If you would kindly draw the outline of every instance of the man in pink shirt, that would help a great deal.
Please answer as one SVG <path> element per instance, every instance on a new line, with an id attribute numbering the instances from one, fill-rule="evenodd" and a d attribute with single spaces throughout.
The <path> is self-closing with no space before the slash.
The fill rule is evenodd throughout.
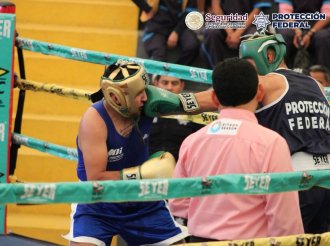
<path id="1" fill-rule="evenodd" d="M 186 138 L 180 148 L 179 159 L 173 176 L 176 178 L 205 176 L 225 174 L 244 174 L 278 172 L 289 172 L 293 171 L 289 149 L 285 140 L 277 133 L 258 124 L 254 113 L 263 96 L 263 90 L 258 81 L 257 73 L 254 67 L 247 61 L 236 58 L 231 58 L 217 65 L 212 73 L 213 87 L 221 106 L 221 113 L 219 119 L 208 125 Z M 228 194 L 170 200 L 170 209 L 174 216 L 188 219 L 188 231 L 192 235 L 191 242 L 244 239 L 299 234 L 304 233 L 300 211 L 297 191 L 265 195 L 246 195 Z"/>

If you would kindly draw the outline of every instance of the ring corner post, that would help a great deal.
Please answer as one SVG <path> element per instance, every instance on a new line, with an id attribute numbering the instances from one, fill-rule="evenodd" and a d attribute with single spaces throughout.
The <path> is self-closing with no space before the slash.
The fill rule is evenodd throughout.
<path id="1" fill-rule="evenodd" d="M 0 1 L 0 78 L 0 157 L 0 183 L 8 183 L 8 176 L 10 156 L 11 130 L 12 108 L 14 73 L 14 53 L 15 31 L 16 20 L 15 11 L 15 6 L 12 2 L 6 1 Z M 6 234 L 6 205 L 0 204 L 0 234 Z"/>

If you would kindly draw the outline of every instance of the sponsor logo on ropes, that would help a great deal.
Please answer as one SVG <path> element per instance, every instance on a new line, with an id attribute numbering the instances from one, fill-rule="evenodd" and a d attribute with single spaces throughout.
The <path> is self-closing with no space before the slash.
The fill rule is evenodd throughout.
<path id="1" fill-rule="evenodd" d="M 204 194 L 210 194 L 211 192 L 212 184 L 212 180 L 210 180 L 206 177 L 203 177 L 201 182 L 202 186 L 202 190 L 201 193 Z"/>
<path id="2" fill-rule="evenodd" d="M 308 174 L 307 172 L 303 172 L 302 175 L 299 186 L 300 188 L 309 187 L 309 184 L 310 182 L 313 178 L 313 176 Z"/>
<path id="3" fill-rule="evenodd" d="M 270 246 L 280 246 L 281 244 L 281 242 L 279 242 L 275 239 L 277 238 L 270 238 L 270 242 L 269 240 Z"/>
<path id="4" fill-rule="evenodd" d="M 104 193 L 104 186 L 97 182 L 93 182 L 92 186 L 93 184 L 92 199 L 95 200 L 99 200 L 102 196 Z"/>
<path id="5" fill-rule="evenodd" d="M 80 60 L 87 60 L 88 58 L 87 59 L 87 54 L 86 50 L 79 49 L 75 48 L 72 48 L 70 49 L 71 55 L 74 58 L 76 58 Z"/>
<path id="6" fill-rule="evenodd" d="M 315 235 L 316 236 L 308 237 L 297 237 L 296 240 L 296 244 L 294 245 L 299 246 L 317 246 L 321 245 L 321 236 Z"/>
<path id="7" fill-rule="evenodd" d="M 126 57 L 128 58 L 123 58 L 117 59 L 117 64 L 126 64 L 130 62 L 138 64 L 142 66 L 146 66 L 144 64 L 144 59 L 133 57 Z"/>
<path id="8" fill-rule="evenodd" d="M 255 246 L 255 242 L 252 240 L 253 241 L 247 240 L 241 243 L 231 242 L 230 243 L 229 241 L 228 246 Z"/>
<path id="9" fill-rule="evenodd" d="M 205 69 L 201 69 L 191 68 L 189 70 L 190 74 L 190 78 L 193 79 L 200 79 L 204 81 L 207 81 L 207 73 Z"/>
<path id="10" fill-rule="evenodd" d="M 150 198 L 162 198 L 162 196 L 167 196 L 168 194 L 168 186 L 169 188 L 168 180 L 161 180 L 153 181 L 141 180 L 140 183 L 140 192 L 138 195 L 139 197 Z"/>
<path id="11" fill-rule="evenodd" d="M 18 46 L 20 47 L 25 46 L 29 49 L 32 49 L 33 47 L 33 41 L 31 40 L 26 39 L 22 40 L 23 39 L 18 39 Z"/>
<path id="12" fill-rule="evenodd" d="M 204 123 L 209 123 L 214 121 L 218 119 L 218 115 L 214 114 L 205 113 L 201 113 L 201 116 Z"/>
<path id="13" fill-rule="evenodd" d="M 269 190 L 269 186 L 271 181 L 271 179 L 270 175 L 266 175 L 268 174 L 264 175 L 246 175 L 244 176 L 245 180 L 245 185 L 244 190 L 247 191 L 254 193 L 261 193 Z"/>
<path id="14" fill-rule="evenodd" d="M 24 184 L 24 193 L 19 197 L 21 200 L 25 200 L 32 203 L 36 203 L 46 201 L 53 201 L 55 198 L 56 189 L 56 185 L 54 184 Z"/>

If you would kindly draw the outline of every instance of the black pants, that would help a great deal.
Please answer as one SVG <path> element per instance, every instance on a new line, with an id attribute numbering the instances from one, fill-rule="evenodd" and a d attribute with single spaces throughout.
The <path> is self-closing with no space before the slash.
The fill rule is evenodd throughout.
<path id="1" fill-rule="evenodd" d="M 305 233 L 310 233 L 314 234 L 323 233 L 328 231 L 328 225 L 330 218 L 330 190 L 325 188 L 315 187 L 305 191 L 299 191 L 299 196 L 300 208 L 304 227 Z"/>
<path id="2" fill-rule="evenodd" d="M 173 63 L 184 65 L 191 65 L 196 57 L 199 55 L 199 50 L 200 42 L 194 32 L 188 29 L 186 29 L 179 35 L 178 46 L 180 49 L 180 55 L 178 59 Z M 147 53 L 150 58 L 155 60 L 162 61 L 167 61 L 167 54 L 168 50 L 166 42 L 167 42 L 168 36 L 156 33 L 153 33 L 150 38 L 144 41 L 144 46 Z"/>
<path id="3" fill-rule="evenodd" d="M 238 57 L 239 55 L 239 47 L 236 49 L 232 49 L 228 47 L 226 41 L 227 35 L 224 29 L 205 29 L 202 50 L 204 57 L 207 61 L 209 68 L 213 69 L 217 63 L 222 61 L 227 58 L 234 57 Z M 256 31 L 255 27 L 251 26 L 246 29 L 243 35 L 256 33 Z"/>
<path id="4" fill-rule="evenodd" d="M 313 35 L 311 42 L 307 50 L 311 56 L 311 65 L 316 65 L 316 64 L 325 66 L 330 70 L 330 59 L 328 53 L 330 49 L 330 32 L 329 28 L 323 28 Z M 293 63 L 297 50 L 293 43 L 294 31 L 291 29 L 279 29 L 276 31 L 282 35 L 286 43 L 286 53 L 285 60 L 286 64 L 289 68 L 293 68 Z"/>

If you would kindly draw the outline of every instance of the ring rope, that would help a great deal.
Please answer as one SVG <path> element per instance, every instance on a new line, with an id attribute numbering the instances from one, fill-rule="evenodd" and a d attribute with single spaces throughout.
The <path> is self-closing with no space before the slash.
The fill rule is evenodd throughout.
<path id="1" fill-rule="evenodd" d="M 330 244 L 330 233 L 325 233 L 323 234 L 312 234 L 296 235 L 281 237 L 262 238 L 243 240 L 238 240 L 215 242 L 208 242 L 207 245 L 222 246 L 233 245 L 249 245 L 253 246 L 276 245 L 281 245 L 281 244 L 289 246 L 304 245 L 309 245 L 311 242 L 311 245 L 325 245 Z M 13 141 L 19 144 L 25 145 L 29 147 L 33 147 L 41 151 L 50 153 L 59 157 L 64 158 L 71 160 L 77 160 L 77 153 L 76 149 L 70 148 L 65 148 L 58 145 L 55 145 L 35 139 L 27 137 L 23 135 L 14 133 L 13 136 Z M 204 246 L 205 243 L 189 243 L 184 245 L 199 246 Z M 12 183 L 19 182 L 15 176 L 15 180 L 10 182 Z M 60 152 L 59 154 L 56 152 Z"/>
<path id="2" fill-rule="evenodd" d="M 105 53 L 72 47 L 50 43 L 29 39 L 17 37 L 16 40 L 20 48 L 31 51 L 48 55 L 53 55 L 73 60 L 93 63 L 107 65 L 121 60 L 135 62 L 144 66 L 147 72 L 153 74 L 167 75 L 183 79 L 202 83 L 211 84 L 211 70 L 168 63 L 153 60 L 138 58 Z"/>
<path id="3" fill-rule="evenodd" d="M 330 245 L 330 231 L 322 234 L 303 234 L 277 237 L 259 238 L 243 240 L 238 240 L 224 241 L 214 242 L 192 243 L 180 244 L 178 245 L 193 246 L 268 246 L 315 246 Z"/>
<path id="4" fill-rule="evenodd" d="M 26 90 L 30 90 L 38 92 L 45 92 L 54 94 L 74 99 L 80 100 L 91 103 L 91 96 L 92 92 L 85 90 L 77 89 L 66 87 L 61 86 L 54 84 L 38 82 L 24 79 L 16 78 L 15 82 L 15 86 L 21 89 Z M 217 119 L 219 114 L 212 112 L 204 112 L 204 113 L 193 115 L 178 115 L 160 116 L 163 118 L 170 118 L 179 120 L 190 121 L 200 124 L 207 124 Z"/>
<path id="5" fill-rule="evenodd" d="M 26 146 L 37 150 L 43 152 L 62 158 L 74 161 L 78 161 L 77 149 L 75 148 L 64 147 L 59 145 L 54 144 L 44 141 L 29 137 L 26 136 L 21 134 L 15 133 L 12 134 L 12 139 L 13 143 Z"/>
<path id="6" fill-rule="evenodd" d="M 64 96 L 70 98 L 80 100 L 91 103 L 91 92 L 86 90 L 70 88 L 68 87 L 59 86 L 55 84 L 45 83 L 29 80 L 17 78 L 15 81 L 15 86 L 23 90 L 29 90 L 41 92 L 46 92 L 55 94 L 60 96 Z"/>
<path id="7" fill-rule="evenodd" d="M 107 65 L 121 60 L 135 62 L 144 66 L 147 72 L 153 74 L 167 75 L 191 81 L 209 84 L 211 85 L 212 81 L 212 70 L 186 66 L 152 60 L 126 56 L 122 56 L 94 51 L 50 43 L 29 39 L 17 37 L 16 40 L 20 48 L 35 52 L 41 53 L 47 55 L 53 55 L 69 59 L 99 64 Z M 328 101 L 330 101 L 330 87 L 325 87 L 325 93 Z"/>
<path id="8" fill-rule="evenodd" d="M 320 170 L 318 171 L 311 171 L 280 173 L 242 174 L 228 174 L 204 177 L 161 179 L 130 180 L 108 181 L 65 182 L 51 183 L 20 183 L 8 184 L 4 183 L 0 184 L 0 203 L 13 203 L 17 204 L 22 203 L 38 204 L 51 203 L 84 203 L 107 202 L 149 201 L 176 198 L 193 197 L 220 194 L 234 193 L 235 194 L 267 194 L 300 190 L 305 190 L 315 186 L 330 188 L 330 170 Z"/>

